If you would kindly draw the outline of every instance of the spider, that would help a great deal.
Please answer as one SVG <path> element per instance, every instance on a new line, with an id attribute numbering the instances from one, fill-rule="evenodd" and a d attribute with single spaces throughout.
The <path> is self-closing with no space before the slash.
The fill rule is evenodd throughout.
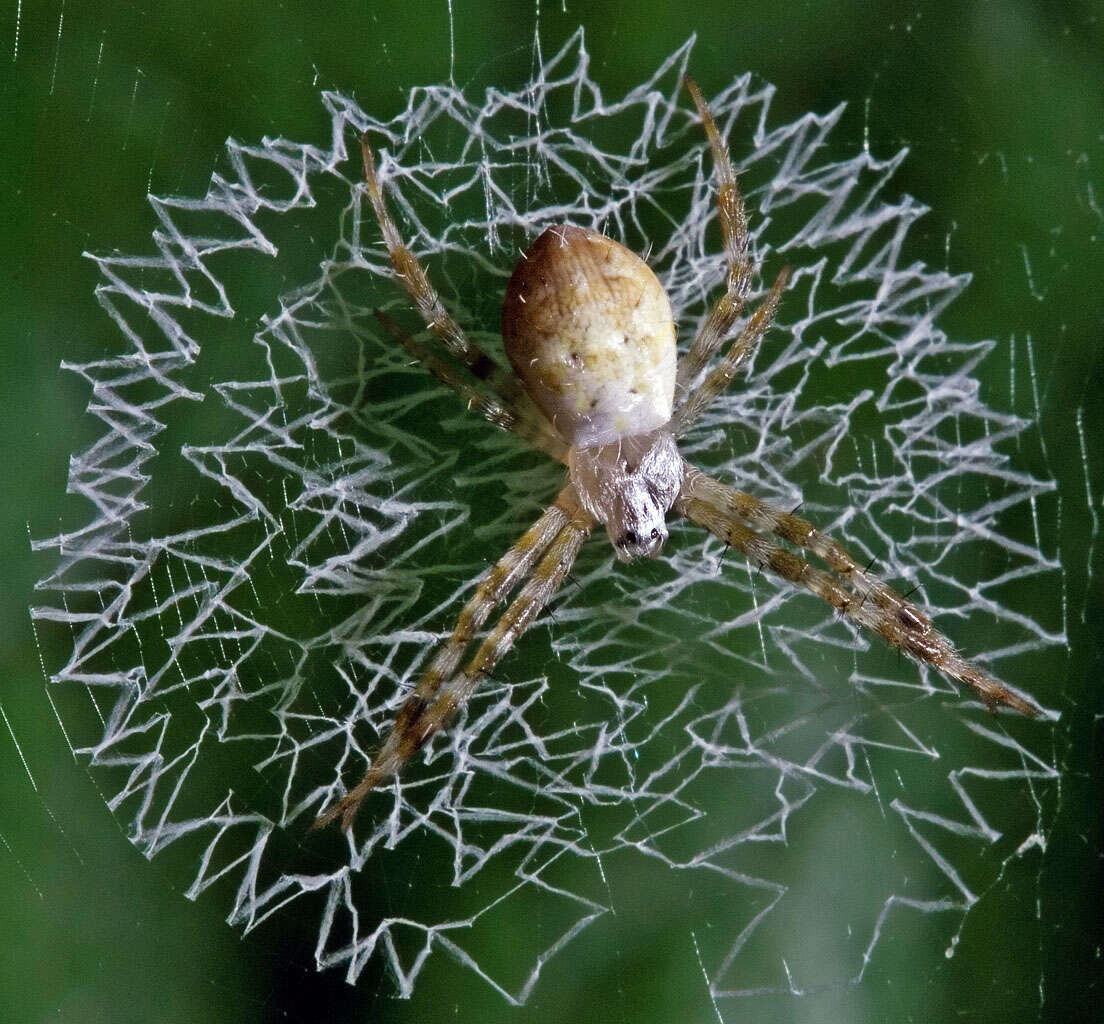
<path id="1" fill-rule="evenodd" d="M 628 248 L 598 233 L 568 224 L 550 227 L 535 240 L 512 272 L 502 307 L 502 339 L 513 376 L 468 338 L 444 307 L 415 256 L 406 248 L 388 210 L 367 138 L 361 139 L 367 194 L 400 283 L 433 333 L 462 368 L 437 357 L 381 312 L 375 314 L 389 333 L 417 360 L 496 426 L 515 432 L 566 466 L 567 483 L 533 526 L 482 576 L 448 640 L 444 641 L 400 710 L 389 735 L 359 783 L 318 817 L 311 828 L 321 828 L 339 818 L 347 831 L 368 792 L 394 775 L 463 705 L 555 594 L 592 529 L 603 524 L 619 560 L 658 556 L 667 537 L 666 517 L 681 514 L 712 533 L 755 565 L 810 592 L 902 652 L 971 687 L 992 712 L 1001 704 L 1033 717 L 1038 709 L 961 656 L 923 612 L 862 567 L 843 547 L 804 519 L 709 477 L 681 458 L 676 442 L 735 378 L 772 324 L 791 271 L 786 265 L 726 351 L 699 381 L 741 316 L 756 269 L 749 256 L 747 215 L 726 145 L 696 82 L 685 78 L 712 152 L 727 273 L 725 288 L 681 361 L 677 358 L 674 320 L 667 295 L 653 271 Z M 463 656 L 492 613 L 516 589 L 519 593 L 462 668 Z M 798 551 L 820 560 L 819 568 Z"/>

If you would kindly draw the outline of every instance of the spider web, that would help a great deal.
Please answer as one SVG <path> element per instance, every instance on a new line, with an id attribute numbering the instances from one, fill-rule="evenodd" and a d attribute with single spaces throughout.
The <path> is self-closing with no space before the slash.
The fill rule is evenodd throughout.
<path id="1" fill-rule="evenodd" d="M 568 221 L 600 230 L 646 255 L 669 291 L 685 346 L 724 278 L 708 150 L 681 84 L 690 42 L 624 98 L 608 98 L 590 76 L 581 33 L 516 92 L 415 89 L 399 117 L 379 122 L 344 94 L 322 93 L 329 143 L 228 141 L 225 164 L 202 198 L 150 197 L 158 221 L 151 255 L 93 255 L 103 277 L 97 296 L 122 335 L 118 352 L 70 368 L 88 381 L 102 434 L 73 458 L 69 486 L 92 509 L 77 527 L 34 542 L 58 560 L 39 587 L 56 597 L 34 611 L 40 631 L 60 630 L 68 657 L 52 668 L 50 693 L 75 751 L 87 757 L 105 798 L 146 856 L 174 850 L 193 878 L 186 894 L 224 900 L 230 922 L 246 931 L 290 915 L 309 921 L 319 967 L 341 967 L 351 982 L 375 959 L 407 997 L 440 952 L 514 1002 L 526 1001 L 547 963 L 595 930 L 615 943 L 643 922 L 653 901 L 676 901 L 715 1000 L 768 992 L 806 993 L 859 980 L 901 913 L 936 914 L 949 953 L 968 915 L 1019 855 L 1043 841 L 1055 808 L 1047 722 L 989 715 L 937 675 L 898 659 L 809 597 L 754 572 L 692 526 L 675 522 L 662 560 L 622 567 L 598 540 L 586 546 L 570 584 L 453 725 L 363 809 L 353 837 L 304 834 L 314 815 L 358 778 L 479 573 L 518 536 L 556 492 L 558 468 L 473 416 L 380 332 L 372 311 L 383 306 L 413 330 L 419 323 L 399 299 L 349 144 L 369 130 L 400 228 L 466 330 L 497 354 L 498 301 L 517 253 L 547 225 Z M 811 518 L 924 604 L 953 639 L 1006 682 L 1043 678 L 1065 637 L 1059 607 L 1050 622 L 1031 617 L 1020 595 L 1059 573 L 1055 551 L 1041 541 L 1057 514 L 1053 482 L 1018 471 L 1014 453 L 1039 444 L 1030 419 L 988 407 L 970 373 L 996 344 L 947 338 L 938 317 L 969 281 L 908 261 L 906 234 L 925 208 L 890 185 L 903 156 L 838 155 L 830 137 L 843 109 L 774 123 L 771 87 L 744 75 L 709 99 L 747 192 L 755 255 L 767 284 L 785 261 L 795 269 L 780 315 L 748 375 L 708 412 L 682 448 L 690 459 L 726 481 Z M 825 941 L 836 945 L 831 971 L 813 953 Z"/>

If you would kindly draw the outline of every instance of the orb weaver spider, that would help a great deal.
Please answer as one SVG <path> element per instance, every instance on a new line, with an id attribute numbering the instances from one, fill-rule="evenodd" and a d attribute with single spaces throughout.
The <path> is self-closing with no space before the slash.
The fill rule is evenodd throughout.
<path id="1" fill-rule="evenodd" d="M 1002 704 L 1032 717 L 1039 709 L 963 658 L 923 612 L 860 565 L 843 547 L 802 518 L 712 479 L 680 457 L 677 442 L 742 369 L 773 322 L 791 271 L 785 266 L 727 350 L 699 382 L 741 316 L 756 269 L 749 257 L 747 215 L 726 144 L 695 81 L 684 80 L 703 125 L 713 158 L 727 274 L 726 286 L 682 360 L 678 360 L 673 314 L 664 288 L 645 262 L 613 239 L 573 225 L 550 226 L 528 248 L 510 278 L 503 303 L 502 338 L 513 376 L 468 337 L 447 311 L 390 217 L 367 138 L 361 140 L 367 192 L 397 277 L 428 327 L 463 369 L 435 356 L 379 311 L 376 316 L 401 346 L 489 421 L 524 438 L 566 466 L 568 482 L 536 522 L 485 574 L 396 718 L 392 730 L 359 783 L 318 817 L 311 828 L 322 828 L 340 817 L 347 831 L 367 793 L 395 774 L 464 704 L 558 590 L 593 527 L 603 524 L 620 560 L 658 556 L 667 537 L 666 518 L 672 512 L 700 525 L 757 566 L 815 595 L 898 650 L 971 688 L 992 711 Z M 519 593 L 462 668 L 462 657 L 497 606 L 519 587 Z M 821 569 L 792 548 L 819 559 Z"/>

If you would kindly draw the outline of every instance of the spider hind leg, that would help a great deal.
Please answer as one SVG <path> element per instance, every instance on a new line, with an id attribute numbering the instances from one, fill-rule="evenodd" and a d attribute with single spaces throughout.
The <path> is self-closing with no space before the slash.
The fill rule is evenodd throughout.
<path id="1" fill-rule="evenodd" d="M 376 309 L 375 314 L 378 321 L 405 350 L 435 378 L 458 394 L 466 403 L 468 408 L 503 430 L 514 433 L 561 463 L 566 460 L 566 444 L 554 434 L 545 421 L 527 404 L 518 405 L 501 398 L 495 393 L 488 394 L 463 378 L 456 368 L 439 358 L 407 333 L 385 313 Z"/>
<path id="2" fill-rule="evenodd" d="M 516 379 L 484 349 L 470 339 L 443 304 L 420 261 L 405 244 L 389 211 L 371 147 L 366 136 L 360 136 L 365 181 L 370 203 L 399 283 L 415 305 L 426 326 L 465 370 L 483 385 L 483 391 L 466 382 L 455 369 L 409 338 L 393 320 L 377 311 L 377 317 L 392 336 L 439 380 L 460 393 L 479 413 L 503 429 L 515 431 L 559 460 L 563 460 L 565 449 L 562 442 L 541 418 Z"/>
<path id="3" fill-rule="evenodd" d="M 360 139 L 365 178 L 369 199 L 399 282 L 414 303 L 428 328 L 439 338 L 451 355 L 460 360 L 467 369 L 494 388 L 507 388 L 509 397 L 521 391 L 487 352 L 470 340 L 442 303 L 419 260 L 405 244 L 390 214 L 376 168 L 374 156 L 365 134 Z"/>
<path id="4" fill-rule="evenodd" d="M 748 360 L 771 325 L 790 274 L 789 266 L 782 268 L 763 302 L 755 311 L 722 360 L 696 389 L 690 390 L 695 380 L 714 357 L 742 313 L 756 268 L 749 258 L 748 217 L 728 149 L 717 127 L 711 112 L 694 79 L 686 76 L 685 83 L 696 107 L 712 151 L 717 185 L 717 203 L 727 265 L 726 290 L 711 310 L 688 351 L 680 361 L 677 374 L 677 392 L 681 399 L 671 426 L 675 436 L 681 436 L 724 390 Z"/>
<path id="5" fill-rule="evenodd" d="M 723 358 L 696 388 L 686 396 L 672 418 L 671 430 L 675 437 L 683 436 L 700 416 L 724 391 L 754 353 L 763 337 L 773 322 L 791 271 L 789 266 L 784 265 L 763 302 L 754 312 Z"/>

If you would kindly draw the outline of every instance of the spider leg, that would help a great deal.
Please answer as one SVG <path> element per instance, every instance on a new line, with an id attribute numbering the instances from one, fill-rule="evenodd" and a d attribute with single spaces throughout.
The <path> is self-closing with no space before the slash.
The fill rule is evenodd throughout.
<path id="1" fill-rule="evenodd" d="M 677 385 L 680 393 L 686 389 L 708 363 L 739 316 L 750 288 L 754 270 L 748 256 L 748 222 L 746 212 L 728 150 L 696 82 L 688 75 L 684 81 L 698 112 L 711 148 L 718 185 L 717 196 L 719 218 L 728 270 L 726 277 L 726 292 L 715 305 L 688 352 L 678 366 Z"/>
<path id="2" fill-rule="evenodd" d="M 853 593 L 860 593 L 894 615 L 899 615 L 903 607 L 913 607 L 882 581 L 865 570 L 861 565 L 842 545 L 816 528 L 807 520 L 721 482 L 685 463 L 681 497 L 700 499 L 718 511 L 741 522 L 755 530 L 768 532 L 794 546 L 811 552 L 833 572 L 844 579 Z M 914 607 L 918 618 L 931 625 Z"/>
<path id="3" fill-rule="evenodd" d="M 762 338 L 771 325 L 790 274 L 790 268 L 786 265 L 779 273 L 766 298 L 750 317 L 742 332 L 734 341 L 725 356 L 696 389 L 689 394 L 675 412 L 670 425 L 671 432 L 677 437 L 682 436 L 727 387 L 754 352 Z"/>
<path id="4" fill-rule="evenodd" d="M 529 406 L 516 407 L 493 394 L 489 395 L 462 378 L 453 366 L 438 357 L 404 331 L 394 320 L 377 309 L 376 317 L 385 328 L 432 376 L 459 394 L 469 408 L 500 428 L 517 434 L 558 461 L 566 462 L 567 445 L 551 431 L 544 420 L 536 414 L 529 411 Z"/>
<path id="5" fill-rule="evenodd" d="M 1033 718 L 1039 709 L 963 658 L 923 612 L 858 566 L 840 545 L 821 534 L 804 520 L 771 507 L 737 491 L 733 491 L 688 467 L 684 488 L 675 506 L 677 510 L 746 556 L 750 562 L 818 596 L 833 608 L 916 660 L 927 663 L 946 676 L 970 686 L 992 711 L 1003 704 Z M 752 529 L 741 519 L 752 522 L 818 555 L 835 571 L 825 571 Z"/>
<path id="6" fill-rule="evenodd" d="M 382 232 L 392 265 L 402 286 L 415 304 L 426 325 L 442 342 L 450 354 L 462 362 L 471 373 L 507 399 L 515 402 L 524 401 L 524 396 L 519 384 L 483 349 L 469 339 L 441 302 L 422 265 L 405 244 L 389 212 L 376 169 L 374 157 L 366 136 L 361 136 L 364 173 L 371 205 Z"/>
<path id="7" fill-rule="evenodd" d="M 441 728 L 470 696 L 560 587 L 594 522 L 579 506 L 573 487 L 569 485 L 526 533 L 482 578 L 472 598 L 467 602 L 449 639 L 439 648 L 431 664 L 401 708 L 389 735 L 361 781 L 343 798 L 331 806 L 310 826 L 314 831 L 341 817 L 343 829 L 348 830 L 363 800 L 372 789 L 401 770 L 402 766 Z M 456 673 L 463 653 L 492 610 L 522 579 L 529 579 L 461 673 Z"/>

